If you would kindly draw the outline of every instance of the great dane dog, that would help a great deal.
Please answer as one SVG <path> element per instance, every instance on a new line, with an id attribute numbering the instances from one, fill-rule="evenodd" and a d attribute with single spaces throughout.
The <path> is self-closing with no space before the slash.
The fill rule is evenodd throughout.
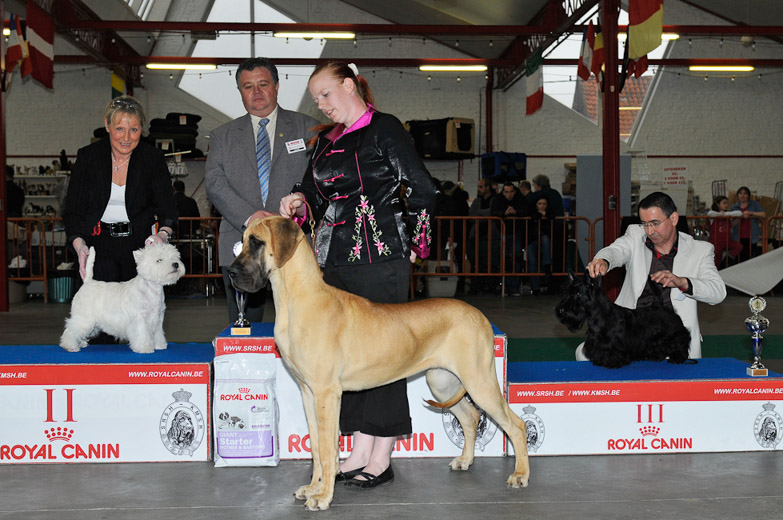
<path id="1" fill-rule="evenodd" d="M 253 293 L 271 282 L 276 310 L 274 337 L 283 361 L 300 386 L 310 437 L 313 465 L 312 480 L 294 493 L 311 510 L 327 510 L 332 502 L 339 459 L 338 443 L 339 433 L 338 419 L 342 392 L 362 390 L 383 385 L 425 371 L 427 382 L 440 407 L 450 407 L 462 426 L 465 440 L 462 454 L 451 461 L 451 470 L 467 470 L 473 461 L 479 413 L 465 397 L 465 393 L 501 427 L 512 441 L 516 455 L 515 471 L 507 480 L 507 486 L 516 488 L 528 486 L 529 472 L 525 423 L 509 408 L 496 379 L 493 330 L 485 316 L 472 306 L 455 299 L 431 299 L 402 304 L 377 304 L 325 284 L 311 248 L 296 223 L 283 217 L 273 216 L 254 221 L 245 231 L 243 249 L 229 268 L 229 276 L 237 289 Z"/>

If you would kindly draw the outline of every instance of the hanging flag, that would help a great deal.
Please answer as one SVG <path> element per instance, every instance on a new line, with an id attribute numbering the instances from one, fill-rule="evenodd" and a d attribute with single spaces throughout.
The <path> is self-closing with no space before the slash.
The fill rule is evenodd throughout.
<path id="1" fill-rule="evenodd" d="M 111 91 L 112 99 L 121 96 L 125 93 L 126 82 L 119 76 L 112 72 L 111 77 Z"/>
<path id="2" fill-rule="evenodd" d="M 31 0 L 27 0 L 27 23 L 30 58 L 32 65 L 32 77 L 48 88 L 53 89 L 53 60 L 54 22 L 47 12 L 43 10 Z"/>
<path id="3" fill-rule="evenodd" d="M 649 64 L 647 54 L 636 60 L 631 60 L 631 63 L 629 65 L 629 74 L 632 73 L 635 78 L 639 78 L 648 68 Z"/>
<path id="4" fill-rule="evenodd" d="M 636 59 L 644 56 L 659 46 L 661 42 L 663 19 L 663 0 L 629 0 L 628 17 L 629 15 L 628 33 L 629 59 Z"/>
<path id="5" fill-rule="evenodd" d="M 542 107 L 543 99 L 543 94 L 542 53 L 542 49 L 538 49 L 537 51 L 527 58 L 525 62 L 526 88 L 526 115 L 532 114 Z"/>
<path id="6" fill-rule="evenodd" d="M 11 31 L 8 41 L 8 45 L 5 58 L 5 66 L 3 86 L 4 91 L 7 91 L 11 83 L 13 70 L 21 63 L 21 72 L 23 77 L 29 75 L 32 70 L 27 43 L 24 39 L 22 31 L 20 19 L 11 13 L 9 20 L 9 27 Z"/>
<path id="7" fill-rule="evenodd" d="M 593 55 L 591 70 L 596 77 L 596 81 L 600 83 L 602 82 L 602 71 L 605 61 L 605 52 L 602 33 L 600 24 L 597 24 L 595 28 L 595 33 L 592 47 Z M 592 21 L 590 23 L 592 26 Z"/>
<path id="8" fill-rule="evenodd" d="M 624 51 L 621 66 L 621 71 L 618 80 L 618 93 L 622 93 L 627 77 L 632 74 L 635 67 L 635 62 L 629 59 L 628 54 L 628 50 L 627 39 L 624 46 Z"/>
<path id="9" fill-rule="evenodd" d="M 591 21 L 588 27 L 584 30 L 582 43 L 580 51 L 580 57 L 578 63 L 577 75 L 586 82 L 589 78 L 591 73 L 591 69 L 593 58 L 592 46 L 594 41 L 595 32 L 594 31 L 594 27 Z"/>

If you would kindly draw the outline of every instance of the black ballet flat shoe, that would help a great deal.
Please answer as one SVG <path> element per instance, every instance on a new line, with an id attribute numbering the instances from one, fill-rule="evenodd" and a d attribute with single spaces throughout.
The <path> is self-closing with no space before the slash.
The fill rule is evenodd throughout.
<path id="1" fill-rule="evenodd" d="M 335 478 L 335 482 L 344 482 L 348 481 L 354 477 L 354 476 L 358 475 L 362 472 L 363 468 L 360 468 L 346 472 L 338 471 L 338 472 Z"/>
<path id="2" fill-rule="evenodd" d="M 367 480 L 357 480 L 356 477 L 346 481 L 344 485 L 355 487 L 362 489 L 370 489 L 386 483 L 392 482 L 394 479 L 394 473 L 390 465 L 384 472 L 377 476 L 361 471 L 356 476 L 360 475 Z"/>

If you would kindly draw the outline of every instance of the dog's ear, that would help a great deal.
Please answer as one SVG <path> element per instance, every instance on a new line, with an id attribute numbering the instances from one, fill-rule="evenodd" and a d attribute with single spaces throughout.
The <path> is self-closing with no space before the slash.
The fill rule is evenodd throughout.
<path id="1" fill-rule="evenodd" d="M 304 235 L 297 224 L 293 220 L 281 217 L 277 218 L 269 219 L 268 225 L 276 263 L 279 268 L 283 266 L 293 255 L 300 242 L 304 239 Z"/>

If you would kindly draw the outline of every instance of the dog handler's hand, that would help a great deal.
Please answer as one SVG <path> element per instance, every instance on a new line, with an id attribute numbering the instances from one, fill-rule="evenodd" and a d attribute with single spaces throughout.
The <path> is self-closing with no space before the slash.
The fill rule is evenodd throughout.
<path id="1" fill-rule="evenodd" d="M 161 237 L 157 235 L 150 235 L 145 241 L 145 246 L 148 245 L 157 244 L 161 244 L 165 243 L 164 239 Z"/>
<path id="2" fill-rule="evenodd" d="M 660 283 L 663 287 L 667 287 L 671 288 L 676 287 L 684 291 L 688 289 L 688 282 L 687 278 L 675 276 L 671 271 L 663 270 L 664 271 L 659 271 L 650 275 L 651 279 L 655 282 Z"/>
<path id="3" fill-rule="evenodd" d="M 259 210 L 254 213 L 248 218 L 247 225 L 251 223 L 256 220 L 265 218 L 269 216 L 275 215 L 274 213 L 263 210 Z"/>
<path id="4" fill-rule="evenodd" d="M 592 261 L 587 265 L 587 269 L 593 279 L 597 276 L 604 276 L 608 271 L 609 266 L 607 261 L 599 258 Z"/>
<path id="5" fill-rule="evenodd" d="M 82 238 L 76 238 L 73 242 L 73 247 L 77 255 L 79 266 L 79 273 L 82 280 L 84 280 L 86 276 L 86 262 L 89 255 L 89 249 L 86 244 Z"/>
<path id="6" fill-rule="evenodd" d="M 295 215 L 299 214 L 301 216 L 304 212 L 303 195 L 300 193 L 294 193 L 286 196 L 281 199 L 279 211 L 279 214 L 287 218 L 291 218 Z"/>

